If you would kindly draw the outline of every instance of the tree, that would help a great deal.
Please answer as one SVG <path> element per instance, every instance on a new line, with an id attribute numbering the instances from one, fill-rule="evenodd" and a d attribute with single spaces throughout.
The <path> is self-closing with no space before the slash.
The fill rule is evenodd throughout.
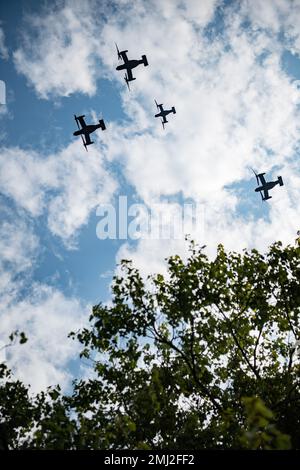
<path id="1" fill-rule="evenodd" d="M 33 448 L 118 449 L 169 449 L 238 448 L 269 449 L 300 448 L 300 425 L 299 356 L 296 345 L 300 338 L 299 321 L 300 295 L 300 244 L 298 239 L 295 246 L 283 247 L 280 242 L 274 243 L 264 255 L 255 250 L 228 254 L 220 244 L 215 259 L 210 261 L 201 249 L 191 242 L 187 261 L 175 255 L 167 260 L 168 272 L 166 276 L 158 275 L 144 279 L 130 261 L 124 260 L 121 264 L 122 274 L 113 278 L 111 306 L 100 304 L 94 307 L 90 319 L 91 326 L 71 335 L 83 344 L 81 356 L 89 360 L 94 370 L 91 380 L 75 380 L 71 396 L 63 396 L 58 388 L 50 389 L 47 394 L 35 398 L 36 430 L 22 445 Z"/>

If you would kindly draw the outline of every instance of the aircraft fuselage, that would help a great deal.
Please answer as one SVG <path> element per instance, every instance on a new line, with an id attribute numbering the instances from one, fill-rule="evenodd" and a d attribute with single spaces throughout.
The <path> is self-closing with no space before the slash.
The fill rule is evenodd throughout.
<path id="1" fill-rule="evenodd" d="M 142 59 L 138 60 L 127 60 L 129 61 L 125 63 L 116 67 L 116 70 L 130 70 L 137 67 L 139 65 L 140 65 L 144 64 L 144 60 Z"/>
<path id="2" fill-rule="evenodd" d="M 173 113 L 173 110 L 164 110 L 155 115 L 155 117 L 164 117 L 171 113 Z"/>
<path id="3" fill-rule="evenodd" d="M 74 136 L 90 134 L 92 133 L 97 129 L 101 127 L 101 124 L 96 124 L 98 125 L 88 125 L 85 127 L 79 130 L 74 132 L 73 134 Z"/>
<path id="4" fill-rule="evenodd" d="M 256 192 L 267 190 L 268 191 L 278 184 L 279 184 L 279 181 L 274 181 L 272 182 L 267 182 L 266 184 L 255 189 L 255 193 Z"/>

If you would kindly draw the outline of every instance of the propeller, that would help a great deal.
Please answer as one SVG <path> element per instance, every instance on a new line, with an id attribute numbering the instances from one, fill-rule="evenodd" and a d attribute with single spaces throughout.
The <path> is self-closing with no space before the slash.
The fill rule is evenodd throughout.
<path id="1" fill-rule="evenodd" d="M 258 186 L 260 184 L 259 179 L 257 174 L 254 170 L 254 169 L 250 167 L 254 174 L 256 178 Z"/>
<path id="2" fill-rule="evenodd" d="M 260 182 L 258 176 L 258 175 L 254 170 L 253 168 L 249 167 L 253 172 L 256 178 L 258 186 L 259 184 L 260 186 Z M 259 191 L 259 192 L 261 196 L 262 201 L 264 201 L 263 194 L 262 196 L 262 191 Z"/>
<path id="3" fill-rule="evenodd" d="M 163 104 L 158 104 L 156 100 L 154 100 L 158 110 L 161 111 L 160 106 L 163 106 Z"/>
<path id="4" fill-rule="evenodd" d="M 124 79 L 127 85 L 129 92 L 130 90 L 129 82 L 127 74 L 126 73 Z"/>
<path id="5" fill-rule="evenodd" d="M 85 142 L 83 137 L 81 133 L 81 135 L 82 141 L 84 146 L 86 150 L 87 151 L 88 151 L 86 142 Z"/>
<path id="6" fill-rule="evenodd" d="M 79 125 L 78 122 L 77 116 L 74 114 L 74 117 L 79 130 L 81 130 Z"/>
<path id="7" fill-rule="evenodd" d="M 121 60 L 122 58 L 122 57 L 118 48 L 117 44 L 115 42 L 116 50 L 117 48 L 118 59 Z"/>

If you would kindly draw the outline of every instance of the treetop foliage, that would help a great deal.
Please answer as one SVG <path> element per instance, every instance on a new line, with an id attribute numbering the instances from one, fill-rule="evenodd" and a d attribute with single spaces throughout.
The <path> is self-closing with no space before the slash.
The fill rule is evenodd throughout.
<path id="1" fill-rule="evenodd" d="M 0 420 L 4 428 L 2 442 L 10 448 L 123 449 L 169 449 L 236 448 L 269 449 L 300 448 L 299 342 L 300 276 L 300 244 L 298 238 L 294 246 L 284 246 L 279 242 L 274 243 L 264 255 L 253 249 L 242 253 L 228 252 L 219 244 L 215 260 L 209 260 L 202 249 L 191 242 L 188 259 L 174 256 L 167 259 L 167 275 L 156 274 L 145 279 L 129 260 L 122 260 L 122 274 L 115 276 L 112 285 L 112 301 L 110 305 L 101 304 L 94 306 L 90 319 L 90 327 L 69 335 L 82 343 L 81 357 L 91 365 L 93 372 L 89 380 L 75 380 L 70 395 L 63 395 L 57 386 L 34 397 L 29 397 L 26 386 L 6 375 L 2 365 L 0 393 Z"/>

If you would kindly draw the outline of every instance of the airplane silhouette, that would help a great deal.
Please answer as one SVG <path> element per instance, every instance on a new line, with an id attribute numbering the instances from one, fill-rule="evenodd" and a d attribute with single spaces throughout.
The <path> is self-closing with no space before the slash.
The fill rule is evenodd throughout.
<path id="1" fill-rule="evenodd" d="M 281 176 L 278 176 L 278 179 L 275 181 L 266 182 L 265 178 L 264 177 L 265 173 L 258 174 L 252 169 L 255 175 L 257 180 L 257 184 L 260 185 L 261 183 L 261 186 L 257 187 L 254 192 L 260 192 L 263 201 L 270 199 L 273 196 L 269 196 L 269 190 L 270 190 L 277 185 L 283 186 L 283 181 Z"/>
<path id="2" fill-rule="evenodd" d="M 146 55 L 142 55 L 142 59 L 138 60 L 133 60 L 135 59 L 130 60 L 128 59 L 127 54 L 128 50 L 125 50 L 120 52 L 118 48 L 117 44 L 115 44 L 116 46 L 118 57 L 119 60 L 123 60 L 124 62 L 123 64 L 116 67 L 116 70 L 126 70 L 125 76 L 124 78 L 128 88 L 130 91 L 129 82 L 137 79 L 132 75 L 132 69 L 133 69 L 139 65 L 144 64 L 144 66 L 148 66 L 148 63 Z"/>
<path id="3" fill-rule="evenodd" d="M 74 115 L 77 125 L 79 130 L 74 132 L 73 135 L 76 136 L 81 135 L 82 140 L 85 148 L 87 151 L 87 146 L 92 144 L 94 143 L 90 138 L 90 134 L 94 132 L 96 129 L 100 128 L 103 130 L 107 129 L 103 120 L 99 120 L 99 124 L 86 125 L 85 121 L 84 119 L 85 115 L 79 116 Z"/>
<path id="4" fill-rule="evenodd" d="M 156 100 L 155 101 L 156 105 L 158 110 L 159 110 L 159 113 L 154 116 L 157 117 L 161 117 L 162 119 L 162 125 L 164 129 L 164 124 L 168 122 L 166 118 L 167 115 L 171 113 L 175 114 L 176 112 L 174 105 L 170 110 L 164 110 L 162 104 L 158 104 Z"/>

